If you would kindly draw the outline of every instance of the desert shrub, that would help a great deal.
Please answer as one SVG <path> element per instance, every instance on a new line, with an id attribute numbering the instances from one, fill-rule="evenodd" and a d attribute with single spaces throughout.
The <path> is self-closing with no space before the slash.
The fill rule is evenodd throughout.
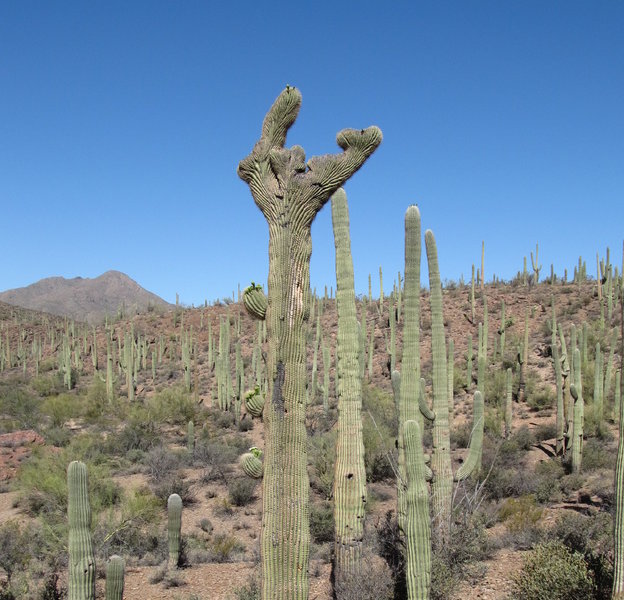
<path id="1" fill-rule="evenodd" d="M 133 450 L 139 450 L 145 452 L 162 443 L 162 438 L 156 427 L 154 422 L 148 419 L 146 415 L 142 415 L 142 410 L 131 414 L 127 424 L 117 433 L 112 433 L 108 436 L 106 444 L 108 452 L 123 456 Z M 145 420 L 141 417 L 145 416 Z"/>
<path id="2" fill-rule="evenodd" d="M 592 573 L 596 589 L 594 597 L 599 600 L 610 600 L 613 581 L 613 564 L 611 558 L 613 551 L 613 517 L 608 513 L 602 512 L 595 515 L 587 516 L 574 512 L 568 512 L 560 516 L 554 526 L 549 532 L 549 537 L 562 543 L 571 551 L 582 554 L 588 568 Z"/>
<path id="3" fill-rule="evenodd" d="M 234 590 L 232 600 L 261 600 L 261 588 L 259 579 L 256 575 L 249 578 L 247 583 L 239 587 Z"/>
<path id="4" fill-rule="evenodd" d="M 555 423 L 548 423 L 540 425 L 533 430 L 534 436 L 536 441 L 550 440 L 556 438 L 557 432 Z"/>
<path id="5" fill-rule="evenodd" d="M 0 384 L 0 414 L 4 415 L 14 422 L 14 429 L 21 429 L 36 428 L 42 418 L 39 409 L 40 401 L 29 393 L 15 382 L 8 381 Z"/>
<path id="6" fill-rule="evenodd" d="M 230 502 L 235 506 L 240 507 L 245 506 L 253 501 L 256 484 L 255 480 L 248 477 L 240 477 L 242 478 L 233 479 L 228 486 L 228 494 Z"/>
<path id="7" fill-rule="evenodd" d="M 145 454 L 143 461 L 145 472 L 151 479 L 156 480 L 176 472 L 184 466 L 186 461 L 186 456 L 181 452 L 174 451 L 162 445 L 154 447 Z"/>
<path id="8" fill-rule="evenodd" d="M 486 369 L 484 399 L 487 404 L 496 407 L 500 406 L 503 400 L 506 396 L 506 371 L 499 369 Z"/>
<path id="9" fill-rule="evenodd" d="M 89 494 L 92 511 L 97 514 L 104 509 L 117 504 L 120 499 L 120 489 L 110 476 L 109 468 L 103 464 L 95 464 L 87 461 L 85 455 L 77 445 L 73 444 L 59 452 L 47 454 L 39 453 L 34 454 L 23 464 L 18 473 L 17 485 L 27 512 L 34 516 L 44 516 L 52 521 L 65 523 L 67 507 L 67 492 L 66 469 L 72 460 L 86 460 L 89 474 Z"/>
<path id="10" fill-rule="evenodd" d="M 313 435 L 309 439 L 309 452 L 308 450 L 309 461 L 312 467 L 310 483 L 311 487 L 326 500 L 331 499 L 333 494 L 334 469 L 336 460 L 336 431 Z"/>
<path id="11" fill-rule="evenodd" d="M 80 405 L 80 401 L 75 395 L 71 395 L 66 393 L 63 393 L 57 396 L 51 396 L 45 399 L 41 406 L 41 412 L 50 418 L 52 427 L 61 427 L 69 420 L 73 417 L 79 417 L 81 410 Z"/>
<path id="12" fill-rule="evenodd" d="M 117 510 L 110 509 L 100 518 L 93 534 L 94 544 L 102 554 L 108 556 L 115 554 L 130 556 L 141 559 L 148 553 L 158 553 L 164 558 L 166 554 L 165 540 L 160 531 L 160 527 L 162 523 L 162 505 L 159 499 L 146 488 L 141 488 L 125 495 Z"/>
<path id="13" fill-rule="evenodd" d="M 154 495 L 160 499 L 163 506 L 166 505 L 168 499 L 171 494 L 176 493 L 181 497 L 184 506 L 196 502 L 196 497 L 195 492 L 190 482 L 184 478 L 180 471 L 174 471 L 161 478 L 153 479 L 150 483 L 150 488 Z"/>
<path id="14" fill-rule="evenodd" d="M 110 406 L 106 391 L 106 384 L 95 375 L 87 391 L 86 397 L 84 400 L 84 417 L 87 422 L 97 422 L 106 414 L 110 415 L 112 406 Z M 115 409 L 119 408 L 116 402 Z"/>
<path id="15" fill-rule="evenodd" d="M 472 424 L 466 421 L 457 426 L 452 426 L 450 433 L 450 439 L 452 449 L 461 448 L 468 448 L 472 431 Z"/>
<path id="16" fill-rule="evenodd" d="M 246 437 L 242 437 L 243 443 L 240 442 L 241 438 L 223 438 L 215 440 L 201 440 L 196 443 L 194 457 L 197 463 L 204 466 L 201 478 L 204 483 L 218 480 L 226 484 L 228 483 L 228 476 L 232 471 L 232 464 L 236 462 L 239 456 L 249 448 L 250 442 Z"/>
<path id="17" fill-rule="evenodd" d="M 556 397 L 554 391 L 550 388 L 542 385 L 530 393 L 527 389 L 526 398 L 526 402 L 529 407 L 534 410 L 539 411 L 552 408 L 556 401 Z"/>
<path id="18" fill-rule="evenodd" d="M 310 512 L 310 534 L 314 542 L 320 544 L 334 540 L 334 526 L 332 505 L 328 502 L 317 503 L 312 504 Z"/>
<path id="19" fill-rule="evenodd" d="M 197 404 L 193 399 L 191 395 L 187 393 L 180 387 L 171 387 L 158 392 L 146 401 L 146 407 L 151 417 L 155 422 L 159 423 L 186 424 L 190 420 L 195 420 L 197 413 Z"/>
<path id="20" fill-rule="evenodd" d="M 608 449 L 602 441 L 594 438 L 589 438 L 584 442 L 583 447 L 582 467 L 584 471 L 589 471 L 602 468 L 612 470 L 615 468 L 615 464 L 616 454 Z"/>
<path id="21" fill-rule="evenodd" d="M 378 557 L 373 556 L 371 552 L 365 550 L 362 557 L 362 569 L 360 573 L 347 575 L 335 583 L 336 597 L 346 600 L 391 600 L 394 596 L 394 583 L 391 571 L 387 564 Z"/>
<path id="22" fill-rule="evenodd" d="M 39 396 L 44 397 L 60 394 L 63 390 L 62 384 L 60 386 L 57 376 L 41 375 L 30 380 L 30 385 Z"/>
<path id="23" fill-rule="evenodd" d="M 233 536 L 226 534 L 217 534 L 213 536 L 208 548 L 211 559 L 209 562 L 214 562 L 221 563 L 233 560 L 233 555 L 244 551 L 244 547 L 240 541 Z"/>
<path id="24" fill-rule="evenodd" d="M 13 573 L 17 571 L 23 570 L 30 559 L 31 553 L 31 541 L 33 538 L 31 528 L 26 529 L 14 521 L 9 521 L 0 525 L 0 567 L 6 574 L 8 583 L 10 583 Z"/>
<path id="25" fill-rule="evenodd" d="M 201 530 L 208 534 L 212 533 L 212 532 L 214 528 L 211 521 L 207 518 L 202 518 L 199 524 Z"/>
<path id="26" fill-rule="evenodd" d="M 238 426 L 238 430 L 241 432 L 247 432 L 253 429 L 254 426 L 253 421 L 251 418 L 243 418 L 239 421 Z"/>
<path id="27" fill-rule="evenodd" d="M 363 432 L 364 454 L 367 482 L 381 481 L 395 476 L 392 463 L 396 463 L 395 448 L 395 441 L 398 428 L 397 413 L 393 396 L 371 385 L 364 385 L 362 391 L 363 413 Z"/>
<path id="28" fill-rule="evenodd" d="M 537 464 L 535 471 L 535 494 L 536 500 L 540 503 L 545 503 L 551 500 L 560 493 L 560 480 L 565 475 L 565 471 L 561 461 L 552 459 L 550 460 L 545 460 Z"/>
<path id="29" fill-rule="evenodd" d="M 540 544 L 528 554 L 524 561 L 522 569 L 514 578 L 512 598 L 519 600 L 586 600 L 593 595 L 594 586 L 589 572 L 583 558 L 579 553 L 571 552 L 560 542 L 555 541 Z"/>
<path id="30" fill-rule="evenodd" d="M 541 517 L 543 511 L 536 503 L 536 499 L 534 495 L 527 495 L 519 498 L 509 498 L 504 502 L 499 511 L 500 520 L 505 523 L 510 532 L 518 532 L 531 527 L 535 527 Z"/>

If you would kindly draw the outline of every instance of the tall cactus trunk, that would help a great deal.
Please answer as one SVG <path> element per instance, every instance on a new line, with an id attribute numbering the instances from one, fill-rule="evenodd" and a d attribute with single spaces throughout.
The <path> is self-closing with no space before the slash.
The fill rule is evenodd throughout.
<path id="1" fill-rule="evenodd" d="M 407 517 L 405 521 L 406 553 L 405 559 L 406 567 L 406 584 L 409 600 L 428 600 L 429 596 L 431 577 L 431 540 L 428 487 L 426 481 L 426 469 L 422 446 L 421 431 L 417 421 L 410 420 L 403 423 L 402 436 L 404 443 L 405 459 L 407 478 L 407 488 L 405 496 L 405 503 L 407 510 Z"/>
<path id="2" fill-rule="evenodd" d="M 624 600 L 624 416 L 623 412 L 624 404 L 620 398 L 619 415 L 619 435 L 618 450 L 615 471 L 615 481 L 614 485 L 615 493 L 614 553 L 614 570 L 612 594 L 612 600 Z M 624 371 L 624 267 L 623 269 L 623 281 L 621 289 L 621 333 L 620 360 L 621 371 Z M 622 386 L 618 391 L 620 396 L 624 395 L 624 386 L 621 378 L 619 382 Z"/>
<path id="3" fill-rule="evenodd" d="M 418 401 L 420 389 L 420 349 L 419 345 L 420 313 L 420 274 L 421 252 L 421 222 L 419 208 L 412 204 L 405 213 L 405 261 L 404 294 L 403 351 L 401 377 L 401 384 L 398 389 L 398 413 L 399 419 L 398 452 L 399 479 L 397 490 L 397 517 L 400 530 L 405 532 L 407 508 L 405 502 L 407 479 L 405 463 L 403 432 L 403 424 L 410 420 L 416 420 L 423 430 L 423 418 L 420 412 Z"/>
<path id="4" fill-rule="evenodd" d="M 381 131 L 376 127 L 360 130 L 347 129 L 338 133 L 337 142 L 344 152 L 306 159 L 303 147 L 285 148 L 286 134 L 298 115 L 301 99 L 299 91 L 288 86 L 276 100 L 264 119 L 261 136 L 250 154 L 239 163 L 238 174 L 249 186 L 255 202 L 267 220 L 269 231 L 269 256 L 268 301 L 266 309 L 268 390 L 264 411 L 265 445 L 262 528 L 261 533 L 262 597 L 266 600 L 303 600 L 308 597 L 309 533 L 309 486 L 307 470 L 307 443 L 305 423 L 307 370 L 305 336 L 310 308 L 310 287 L 311 225 L 317 214 L 337 189 L 358 170 L 381 142 Z"/>
<path id="5" fill-rule="evenodd" d="M 440 543 L 445 544 L 449 541 L 451 520 L 453 479 L 450 450 L 449 415 L 448 399 L 446 353 L 442 307 L 442 293 L 436 243 L 432 232 L 428 229 L 425 234 L 425 241 L 429 272 L 432 334 L 433 380 L 433 411 L 435 415 L 433 430 L 433 448 L 431 467 L 435 475 L 432 484 L 432 500 L 434 531 Z"/>
<path id="6" fill-rule="evenodd" d="M 362 390 L 359 357 L 359 330 L 356 313 L 353 266 L 351 251 L 347 198 L 344 190 L 340 189 L 333 195 L 331 202 L 336 254 L 336 303 L 338 316 L 337 361 L 338 430 L 334 484 L 334 517 L 335 529 L 334 552 L 334 582 L 337 599 L 349 597 L 347 587 L 350 580 L 361 577 L 362 564 L 363 531 L 366 497 L 366 478 L 361 410 L 362 402 Z"/>

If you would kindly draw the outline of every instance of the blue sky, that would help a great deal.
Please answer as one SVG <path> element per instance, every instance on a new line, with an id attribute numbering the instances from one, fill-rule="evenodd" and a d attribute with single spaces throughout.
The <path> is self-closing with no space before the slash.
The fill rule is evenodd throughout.
<path id="1" fill-rule="evenodd" d="M 23 286 L 51 275 L 94 277 L 109 269 L 119 269 L 167 300 L 197 304 L 223 297 L 252 280 L 267 281 L 269 230 L 235 169 L 257 141 L 265 112 L 286 84 L 298 86 L 303 96 L 302 109 L 286 143 L 303 145 L 308 156 L 338 151 L 334 137 L 341 128 L 378 125 L 385 135 L 382 145 L 345 187 L 349 199 L 356 292 L 367 293 L 369 272 L 377 294 L 379 265 L 383 267 L 386 290 L 403 266 L 403 216 L 408 204 L 419 204 L 424 229 L 431 228 L 437 237 L 442 278 L 469 277 L 472 263 L 480 263 L 482 239 L 486 248 L 486 276 L 513 277 L 538 241 L 542 273 L 570 271 L 581 254 L 593 275 L 596 255 L 610 245 L 615 264 L 620 264 L 624 226 L 624 3 L 610 2 L 335 2 L 297 3 L 293 2 L 0 2 L 0 197 L 3 250 L 0 290 Z M 336 285 L 330 206 L 324 207 L 313 226 L 312 286 Z"/>

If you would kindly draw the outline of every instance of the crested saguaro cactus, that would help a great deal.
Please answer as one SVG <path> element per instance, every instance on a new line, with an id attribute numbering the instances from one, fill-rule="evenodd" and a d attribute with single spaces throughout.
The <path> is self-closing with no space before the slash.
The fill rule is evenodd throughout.
<path id="1" fill-rule="evenodd" d="M 333 227 L 336 252 L 336 301 L 338 318 L 337 359 L 338 432 L 337 436 L 334 484 L 334 517 L 335 529 L 334 552 L 334 579 L 337 598 L 342 599 L 344 584 L 354 577 L 361 576 L 361 564 L 366 496 L 366 478 L 361 410 L 362 406 L 362 386 L 359 359 L 360 343 L 355 301 L 354 277 L 349 230 L 349 219 L 347 199 L 344 190 L 338 189 L 331 198 Z"/>
<path id="2" fill-rule="evenodd" d="M 244 473 L 249 477 L 257 479 L 262 478 L 263 473 L 262 452 L 256 447 L 252 447 L 249 451 L 241 456 L 239 464 Z"/>
<path id="3" fill-rule="evenodd" d="M 182 510 L 182 498 L 175 493 L 170 495 L 167 502 L 168 518 L 168 538 L 169 558 L 168 565 L 169 569 L 176 569 L 179 563 L 180 551 L 181 528 Z"/>
<path id="4" fill-rule="evenodd" d="M 262 598 L 297 600 L 308 596 L 309 535 L 309 486 L 307 462 L 305 418 L 306 402 L 306 370 L 305 337 L 310 310 L 310 287 L 311 225 L 317 214 L 335 191 L 353 175 L 380 144 L 383 135 L 377 126 L 359 130 L 345 129 L 338 133 L 337 142 L 344 152 L 306 159 L 302 146 L 285 147 L 287 132 L 296 120 L 301 104 L 301 93 L 288 85 L 275 101 L 264 119 L 261 136 L 250 154 L 239 163 L 238 174 L 249 186 L 255 202 L 267 220 L 269 231 L 269 267 L 266 318 L 268 350 L 267 354 L 268 390 L 264 412 L 265 432 L 265 452 L 263 490 L 263 516 L 261 540 Z"/>
<path id="5" fill-rule="evenodd" d="M 69 565 L 68 594 L 69 600 L 95 600 L 95 578 L 96 574 L 95 561 L 90 529 L 91 521 L 91 512 L 88 495 L 88 483 L 87 468 L 85 464 L 74 460 L 69 466 L 67 473 L 68 495 L 69 549 Z"/>

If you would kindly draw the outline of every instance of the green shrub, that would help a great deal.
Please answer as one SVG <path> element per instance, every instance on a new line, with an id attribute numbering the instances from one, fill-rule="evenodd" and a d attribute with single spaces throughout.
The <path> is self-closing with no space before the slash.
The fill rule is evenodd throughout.
<path id="1" fill-rule="evenodd" d="M 80 415 L 81 408 L 79 399 L 75 395 L 71 395 L 66 393 L 63 393 L 57 396 L 50 396 L 41 404 L 41 412 L 50 418 L 52 427 L 62 427 L 67 421 Z"/>
<path id="2" fill-rule="evenodd" d="M 516 533 L 526 529 L 535 527 L 542 515 L 543 510 L 536 504 L 536 499 L 534 495 L 527 495 L 519 498 L 508 498 L 503 504 L 499 512 L 500 520 L 505 523 L 510 532 Z"/>
<path id="3" fill-rule="evenodd" d="M 583 471 L 589 471 L 602 468 L 610 470 L 614 470 L 615 466 L 616 453 L 610 450 L 603 441 L 593 438 L 588 438 L 583 445 L 583 452 L 582 467 Z"/>
<path id="4" fill-rule="evenodd" d="M 245 506 L 254 500 L 255 496 L 254 495 L 256 485 L 256 481 L 248 477 L 240 477 L 242 478 L 233 479 L 228 486 L 228 494 L 230 502 L 235 506 L 240 507 Z"/>
<path id="5" fill-rule="evenodd" d="M 146 400 L 146 407 L 151 419 L 158 423 L 184 424 L 185 425 L 191 420 L 195 421 L 197 414 L 197 404 L 193 399 L 191 395 L 187 393 L 180 387 L 173 387 L 162 390 Z"/>
<path id="6" fill-rule="evenodd" d="M 228 534 L 216 534 L 213 537 L 209 546 L 209 550 L 211 557 L 211 562 L 215 562 L 219 563 L 228 562 L 233 559 L 233 554 L 244 551 L 244 547 L 238 539 Z"/>
<path id="7" fill-rule="evenodd" d="M 582 556 L 577 552 L 572 553 L 561 543 L 556 541 L 540 544 L 525 557 L 522 569 L 514 578 L 512 597 L 515 600 L 587 600 L 593 596 L 594 587 L 592 579 Z"/>
<path id="8" fill-rule="evenodd" d="M 311 487 L 326 500 L 331 499 L 333 494 L 333 485 L 336 456 L 335 450 L 336 446 L 336 432 L 318 433 L 309 438 L 309 452 L 308 450 L 309 461 L 312 467 L 310 483 Z"/>
<path id="9" fill-rule="evenodd" d="M 320 544 L 334 540 L 334 532 L 333 509 L 329 502 L 312 504 L 310 514 L 310 532 L 312 539 L 315 543 Z"/>

